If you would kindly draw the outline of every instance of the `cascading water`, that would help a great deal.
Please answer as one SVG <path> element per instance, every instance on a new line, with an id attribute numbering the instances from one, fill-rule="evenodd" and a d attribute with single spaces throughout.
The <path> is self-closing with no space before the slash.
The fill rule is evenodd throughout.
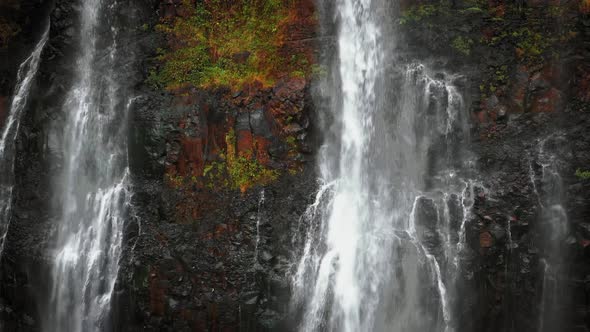
<path id="1" fill-rule="evenodd" d="M 83 0 L 80 9 L 80 48 L 76 63 L 76 76 L 63 106 L 67 117 L 63 135 L 64 154 L 63 171 L 56 194 L 59 198 L 61 219 L 56 231 L 55 261 L 51 276 L 52 288 L 43 326 L 46 331 L 100 331 L 109 329 L 110 303 L 118 271 L 118 265 L 122 247 L 122 230 L 129 202 L 127 148 L 126 144 L 127 114 L 134 99 L 126 97 L 124 86 L 120 84 L 117 67 L 119 57 L 117 24 L 113 21 L 118 9 L 118 2 L 103 0 Z"/>
<path id="2" fill-rule="evenodd" d="M 6 120 L 0 141 L 0 256 L 4 247 L 4 240 L 6 236 L 10 222 L 10 217 L 12 205 L 12 196 L 14 184 L 14 174 L 15 142 L 18 132 L 22 113 L 27 105 L 27 102 L 31 88 L 39 67 L 42 52 L 49 36 L 49 23 L 46 29 L 31 55 L 22 63 L 18 70 L 16 87 L 10 108 L 10 112 Z"/>
<path id="3" fill-rule="evenodd" d="M 263 209 L 265 202 L 265 192 L 263 188 L 260 193 L 260 195 L 257 212 L 256 219 L 256 238 L 255 242 L 254 259 L 254 263 L 257 263 L 258 261 L 260 238 L 260 225 L 264 216 L 263 215 Z"/>
<path id="4" fill-rule="evenodd" d="M 453 318 L 450 306 L 454 279 L 460 266 L 458 254 L 464 247 L 465 230 L 475 198 L 476 182 L 460 179 L 457 170 L 469 168 L 462 155 L 462 146 L 466 136 L 463 98 L 451 82 L 458 78 L 442 73 L 432 75 L 424 65 L 398 63 L 389 67 L 381 36 L 382 18 L 388 16 L 379 12 L 384 6 L 368 0 L 341 0 L 336 5 L 340 26 L 338 41 L 339 51 L 339 82 L 332 97 L 337 100 L 333 108 L 336 121 L 335 142 L 327 139 L 319 158 L 323 185 L 302 219 L 300 229 L 307 226 L 298 263 L 293 272 L 293 307 L 300 317 L 301 331 L 451 331 Z"/>
<path id="5" fill-rule="evenodd" d="M 539 180 L 541 185 L 537 187 L 537 176 L 531 163 L 531 180 L 541 211 L 539 220 L 543 230 L 541 236 L 542 241 L 541 246 L 544 252 L 540 261 L 543 274 L 539 315 L 539 332 L 554 331 L 560 328 L 562 315 L 559 300 L 568 297 L 564 294 L 567 288 L 564 283 L 564 274 L 567 273 L 564 248 L 568 235 L 568 217 L 564 206 L 565 198 L 565 192 L 560 173 L 559 157 L 557 151 L 562 150 L 566 143 L 564 135 L 560 133 L 555 133 L 540 141 L 537 148 L 536 163 L 541 169 Z"/>

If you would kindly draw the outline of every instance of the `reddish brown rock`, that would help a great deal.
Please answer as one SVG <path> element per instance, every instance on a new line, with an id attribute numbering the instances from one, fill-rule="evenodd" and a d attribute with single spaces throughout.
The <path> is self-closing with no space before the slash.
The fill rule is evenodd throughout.
<path id="1" fill-rule="evenodd" d="M 198 176 L 202 175 L 205 163 L 204 154 L 204 148 L 205 144 L 204 140 L 198 137 L 185 137 L 181 140 L 182 150 L 180 157 L 179 155 L 178 164 L 178 173 L 183 176 Z"/>
<path id="2" fill-rule="evenodd" d="M 476 122 L 480 124 L 484 124 L 488 122 L 488 119 L 487 112 L 482 110 L 482 111 L 477 112 L 473 113 L 473 117 Z"/>
<path id="3" fill-rule="evenodd" d="M 530 75 L 527 66 L 521 65 L 517 67 L 515 76 L 508 94 L 510 106 L 511 106 L 509 110 L 512 113 L 524 112 L 526 94 L 527 94 L 529 78 Z"/>
<path id="4" fill-rule="evenodd" d="M 259 163 L 265 166 L 269 166 L 270 162 L 270 156 L 268 152 L 268 150 L 270 146 L 270 141 L 267 139 L 261 136 L 256 136 L 254 140 L 255 142 L 256 158 Z"/>
<path id="5" fill-rule="evenodd" d="M 225 127 L 225 123 L 208 123 L 207 140 L 208 143 L 207 150 L 210 158 L 214 160 L 218 157 L 221 152 L 226 149 L 226 145 L 225 136 L 228 130 Z"/>
<path id="6" fill-rule="evenodd" d="M 290 8 L 287 17 L 279 27 L 279 55 L 285 59 L 289 59 L 292 55 L 296 54 L 300 57 L 304 57 L 308 63 L 314 63 L 315 53 L 317 50 L 315 37 L 316 35 L 318 22 L 315 13 L 315 0 L 300 0 L 293 3 Z"/>
<path id="7" fill-rule="evenodd" d="M 254 145 L 254 139 L 251 131 L 247 130 L 239 130 L 237 133 L 237 139 L 236 146 L 238 155 L 243 157 L 250 158 L 252 157 L 254 150 L 255 152 Z"/>
<path id="8" fill-rule="evenodd" d="M 561 91 L 555 88 L 550 88 L 549 90 L 536 94 L 532 97 L 530 110 L 537 113 L 552 112 L 559 110 L 562 106 L 563 99 Z"/>
<path id="9" fill-rule="evenodd" d="M 479 241 L 480 243 L 480 247 L 483 248 L 489 248 L 493 246 L 493 238 L 490 232 L 485 231 L 485 232 L 480 233 Z"/>
<path id="10" fill-rule="evenodd" d="M 291 100 L 295 97 L 299 97 L 303 93 L 306 86 L 306 80 L 303 78 L 295 77 L 284 80 L 279 81 L 275 87 L 273 91 L 276 98 L 282 101 Z"/>

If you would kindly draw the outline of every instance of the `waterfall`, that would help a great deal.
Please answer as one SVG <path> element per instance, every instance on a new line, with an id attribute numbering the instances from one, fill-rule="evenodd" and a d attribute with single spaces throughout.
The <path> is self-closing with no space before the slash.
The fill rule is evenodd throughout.
<path id="1" fill-rule="evenodd" d="M 263 210 L 265 202 L 265 191 L 263 188 L 260 193 L 256 218 L 256 238 L 255 242 L 254 259 L 254 263 L 255 265 L 258 261 L 260 238 L 260 225 L 262 220 L 264 216 L 263 215 L 264 211 Z"/>
<path id="2" fill-rule="evenodd" d="M 20 122 L 23 111 L 27 105 L 27 102 L 34 79 L 37 73 L 41 59 L 41 55 L 48 38 L 50 25 L 48 24 L 41 38 L 32 53 L 20 66 L 17 75 L 17 82 L 10 107 L 10 113 L 6 119 L 0 140 L 0 257 L 4 247 L 4 242 L 10 222 L 11 210 L 12 206 L 14 181 L 15 141 L 19 130 Z"/>
<path id="3" fill-rule="evenodd" d="M 291 305 L 300 322 L 299 329 L 305 331 L 453 331 L 452 306 L 454 283 L 461 265 L 459 254 L 465 247 L 465 231 L 477 193 L 482 190 L 481 185 L 467 174 L 472 165 L 462 152 L 467 137 L 465 107 L 462 95 L 452 82 L 461 77 L 443 72 L 437 72 L 420 63 L 405 63 L 386 53 L 385 39 L 395 38 L 385 26 L 384 19 L 392 19 L 377 0 L 339 0 L 336 5 L 339 28 L 338 41 L 337 78 L 333 89 L 326 89 L 334 101 L 332 109 L 336 124 L 328 123 L 326 140 L 318 158 L 322 184 L 315 201 L 302 217 L 297 230 L 305 235 L 297 242 L 302 246 L 292 273 L 293 296 Z"/>
<path id="4" fill-rule="evenodd" d="M 536 186 L 537 175 L 530 161 L 530 175 L 533 188 L 540 209 L 541 241 L 540 246 L 544 252 L 540 260 L 542 267 L 542 282 L 539 315 L 539 332 L 554 331 L 561 327 L 563 311 L 559 304 L 568 297 L 564 277 L 567 273 L 567 265 L 564 248 L 568 235 L 568 216 L 564 205 L 565 199 L 565 192 L 560 172 L 560 159 L 559 154 L 566 145 L 566 139 L 563 133 L 556 132 L 543 139 L 538 141 L 535 164 L 539 166 L 541 170 L 539 179 L 541 186 Z"/>
<path id="5" fill-rule="evenodd" d="M 61 217 L 55 233 L 55 257 L 51 277 L 51 292 L 43 326 L 46 331 L 96 331 L 109 330 L 109 316 L 111 299 L 117 276 L 119 259 L 122 249 L 123 224 L 127 214 L 130 199 L 128 189 L 129 176 L 126 141 L 127 115 L 134 99 L 125 96 L 125 88 L 122 84 L 117 60 L 121 57 L 118 41 L 118 28 L 115 19 L 119 3 L 105 0 L 83 0 L 80 5 L 80 38 L 74 79 L 63 106 L 66 116 L 63 135 L 64 167 L 54 194 L 59 198 L 58 210 Z"/>

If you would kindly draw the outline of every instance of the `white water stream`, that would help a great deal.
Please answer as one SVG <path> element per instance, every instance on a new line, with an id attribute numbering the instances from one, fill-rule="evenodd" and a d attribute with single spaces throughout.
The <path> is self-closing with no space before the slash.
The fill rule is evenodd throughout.
<path id="1" fill-rule="evenodd" d="M 313 204 L 306 211 L 297 230 L 305 234 L 296 266 L 293 270 L 293 309 L 300 318 L 300 331 L 452 331 L 451 290 L 460 262 L 458 256 L 465 243 L 465 230 L 475 199 L 476 182 L 460 179 L 455 168 L 464 168 L 458 155 L 465 131 L 465 106 L 461 95 L 452 83 L 455 77 L 442 73 L 434 74 L 423 64 L 398 64 L 388 67 L 383 42 L 382 6 L 370 0 L 339 0 L 336 5 L 339 28 L 337 65 L 339 78 L 332 92 L 335 125 L 330 124 L 326 131 L 334 130 L 334 140 L 327 139 L 319 157 L 322 185 Z"/>
<path id="2" fill-rule="evenodd" d="M 17 82 L 7 118 L 5 119 L 0 140 L 0 256 L 4 247 L 4 241 L 7 234 L 10 223 L 11 210 L 13 202 L 14 174 L 15 150 L 15 141 L 19 130 L 22 114 L 26 107 L 32 85 L 36 76 L 41 60 L 41 55 L 49 36 L 50 25 L 48 24 L 38 43 L 30 56 L 20 65 L 17 76 Z"/>
<path id="3" fill-rule="evenodd" d="M 125 90 L 117 78 L 117 61 L 119 56 L 118 28 L 109 21 L 117 11 L 117 3 L 105 0 L 83 0 L 81 4 L 79 52 L 76 59 L 76 75 L 63 107 L 67 116 L 63 134 L 64 168 L 55 193 L 61 203 L 59 208 L 61 219 L 56 231 L 54 265 L 51 277 L 52 290 L 45 316 L 44 329 L 51 332 L 58 331 L 80 332 L 109 330 L 111 302 L 118 272 L 119 260 L 122 249 L 123 226 L 128 210 L 130 194 L 128 190 L 129 177 L 126 139 L 127 115 L 134 99 L 124 95 Z"/>

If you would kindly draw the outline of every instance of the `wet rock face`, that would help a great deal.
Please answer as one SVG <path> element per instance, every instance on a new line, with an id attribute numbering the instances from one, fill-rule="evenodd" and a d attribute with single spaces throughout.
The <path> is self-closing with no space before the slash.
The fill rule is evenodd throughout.
<path id="1" fill-rule="evenodd" d="M 291 257 L 291 231 L 313 196 L 316 178 L 311 141 L 313 107 L 309 81 L 301 78 L 284 78 L 269 88 L 253 82 L 236 91 L 223 88 L 207 89 L 185 87 L 169 92 L 159 91 L 146 84 L 139 85 L 130 121 L 130 161 L 134 182 L 135 215 L 129 223 L 127 234 L 128 249 L 122 261 L 115 308 L 117 331 L 244 331 L 286 330 L 290 283 L 286 277 Z M 233 187 L 220 169 L 227 168 L 232 152 L 239 158 L 254 160 L 262 167 L 279 172 L 278 179 L 261 186 L 248 187 L 243 192 Z M 281 52 L 309 50 L 314 41 L 313 29 L 303 20 L 290 26 L 295 32 Z M 156 48 L 164 46 L 164 40 L 154 38 L 144 51 L 146 77 L 151 65 L 147 59 L 156 54 Z M 180 2 L 166 1 L 159 4 L 159 14 L 169 18 L 176 17 Z M 308 10 L 309 6 L 301 6 L 300 11 Z"/>
<path id="2" fill-rule="evenodd" d="M 537 331 L 544 316 L 557 320 L 564 331 L 572 331 L 581 326 L 586 326 L 588 305 L 585 299 L 590 269 L 587 246 L 587 230 L 590 196 L 586 189 L 590 186 L 589 182 L 575 175 L 577 169 L 586 167 L 590 161 L 587 151 L 590 146 L 590 141 L 580 133 L 589 130 L 590 118 L 586 113 L 569 112 L 561 114 L 527 114 L 510 116 L 505 123 L 497 126 L 493 136 L 474 141 L 473 145 L 486 193 L 478 196 L 475 202 L 473 214 L 467 225 L 467 241 L 474 256 L 464 258 L 465 267 L 460 284 L 461 292 L 465 297 L 458 305 L 459 311 L 467 314 L 460 323 L 461 331 Z M 539 144 L 546 140 L 545 150 L 550 150 L 551 140 L 556 134 L 563 135 L 558 148 L 553 150 L 557 157 L 559 172 L 564 190 L 563 202 L 567 215 L 567 233 L 558 237 L 552 224 L 544 221 L 543 212 L 554 207 L 544 202 L 551 188 L 543 177 L 543 161 L 539 161 Z M 546 262 L 558 251 L 562 270 L 556 277 L 548 276 L 544 271 Z M 550 294 L 549 299 L 543 299 L 544 278 L 549 278 L 561 285 L 558 292 Z M 558 303 L 555 317 L 543 311 L 543 303 L 549 301 Z"/>
<path id="3" fill-rule="evenodd" d="M 170 94 L 144 84 L 162 37 L 150 30 L 138 29 L 130 31 L 129 44 L 136 48 L 136 62 L 129 70 L 135 73 L 135 97 L 129 124 L 129 161 L 133 179 L 134 207 L 126 227 L 126 239 L 113 311 L 113 324 L 115 331 L 292 331 L 288 314 L 290 287 L 288 278 L 293 230 L 317 188 L 313 156 L 319 143 L 313 140 L 316 119 L 309 80 L 294 78 L 278 80 L 273 87 L 263 87 L 253 83 L 236 92 L 220 89 L 206 91 L 190 88 Z M 475 190 L 474 210 L 466 225 L 467 248 L 461 254 L 462 273 L 458 285 L 461 296 L 455 305 L 459 316 L 457 331 L 536 331 L 542 314 L 543 260 L 557 247 L 564 255 L 564 273 L 558 276 L 567 286 L 556 296 L 565 330 L 587 323 L 590 271 L 590 181 L 575 175 L 577 170 L 590 169 L 590 119 L 585 111 L 590 101 L 590 72 L 585 49 L 575 48 L 562 66 L 554 63 L 537 66 L 512 62 L 515 50 L 503 44 L 497 53 L 489 53 L 475 46 L 468 58 L 443 64 L 466 74 L 465 86 L 474 88 L 471 94 L 473 126 L 471 147 L 484 189 Z M 48 240 L 58 218 L 50 214 L 52 203 L 50 179 L 61 170 L 60 138 L 55 135 L 65 119 L 60 107 L 72 74 L 71 56 L 76 46 L 76 9 L 71 0 L 56 0 L 51 13 L 52 31 L 31 105 L 23 120 L 18 142 L 16 205 L 0 272 L 0 316 L 7 331 L 37 331 L 41 323 L 38 312 L 49 267 Z M 558 157 L 568 219 L 567 234 L 551 246 L 537 195 L 543 196 L 542 162 L 537 159 L 538 142 L 557 132 L 563 133 L 563 147 L 552 147 Z M 282 172 L 278 180 L 263 187 L 255 186 L 242 193 L 219 182 L 210 183 L 201 178 L 211 163 L 221 163 L 228 148 L 227 135 L 232 128 L 235 133 L 235 155 L 254 158 L 264 167 Z M 16 71 L 49 11 L 49 2 L 20 1 L 31 22 L 9 48 L 0 52 L 0 124 L 4 118 Z M 494 37 L 498 31 L 458 14 L 441 33 L 445 35 L 432 41 L 432 31 L 412 29 L 406 50 L 419 58 L 425 50 L 438 55 L 449 55 L 449 45 L 464 30 L 475 36 Z M 312 16 L 313 2 L 301 1 L 299 18 L 289 29 L 289 38 L 281 52 L 316 52 L 315 28 L 304 18 Z M 152 26 L 162 17 L 175 17 L 181 0 L 132 2 L 122 15 L 138 17 L 137 26 Z M 428 221 L 435 219 L 432 203 L 424 199 L 416 222 L 429 252 L 439 254 L 441 237 Z M 501 68 L 506 63 L 512 64 L 506 70 L 510 80 L 504 91 L 480 97 L 480 74 L 490 66 Z M 169 177 L 198 180 L 176 187 Z M 501 1 L 489 1 L 493 14 L 501 15 Z M 520 1 L 532 8 L 548 4 L 540 1 Z M 460 215 L 459 197 L 449 214 Z M 250 54 L 235 54 L 235 61 L 246 61 Z M 401 1 L 402 9 L 418 4 L 412 1 Z M 321 39 L 329 49 L 330 38 Z"/>
<path id="4" fill-rule="evenodd" d="M 290 228 L 296 223 L 308 204 L 315 189 L 315 175 L 313 162 L 300 163 L 303 168 L 294 176 L 285 171 L 293 161 L 288 154 L 288 148 L 282 139 L 284 132 L 280 116 L 292 116 L 290 124 L 300 123 L 297 131 L 303 144 L 310 121 L 306 120 L 306 83 L 277 89 L 248 89 L 235 94 L 224 91 L 192 91 L 190 96 L 162 95 L 147 89 L 136 102 L 131 122 L 131 165 L 135 178 L 134 184 L 136 216 L 130 223 L 127 235 L 129 248 L 122 264 L 116 312 L 120 331 L 204 330 L 253 331 L 280 329 L 284 321 L 289 297 L 289 284 L 285 276 L 290 265 Z M 212 162 L 221 162 L 220 155 L 227 148 L 226 136 L 230 127 L 235 130 L 237 155 L 251 153 L 264 165 L 284 170 L 278 181 L 263 188 L 250 188 L 244 193 L 223 186 L 207 187 L 199 183 L 205 167 Z M 199 179 L 190 185 L 176 185 L 169 181 L 169 173 L 187 179 Z M 260 191 L 264 189 L 264 202 L 261 203 Z"/>
<path id="5" fill-rule="evenodd" d="M 10 78 L 14 80 L 19 63 L 31 53 L 31 45 L 37 41 L 47 22 L 51 21 L 50 38 L 43 52 L 40 68 L 30 94 L 29 105 L 24 111 L 16 144 L 17 149 L 15 165 L 16 186 L 15 187 L 13 213 L 0 268 L 0 316 L 3 331 L 38 331 L 42 325 L 40 314 L 46 302 L 51 260 L 51 238 L 59 218 L 52 212 L 58 203 L 53 197 L 54 181 L 61 172 L 63 155 L 60 133 L 65 122 L 65 115 L 62 110 L 65 94 L 73 78 L 73 66 L 72 55 L 77 51 L 78 35 L 76 30 L 78 13 L 75 1 L 57 0 L 53 1 L 20 1 L 22 10 L 26 10 L 30 26 L 24 26 L 22 34 L 14 40 L 16 50 L 11 50 L 6 54 L 0 51 L 0 67 L 8 66 L 11 71 Z M 111 20 L 133 20 L 153 16 L 153 7 L 147 2 L 137 3 L 133 1 L 121 5 L 120 15 Z M 126 51 L 132 53 L 139 50 L 146 42 L 146 35 L 140 36 L 140 31 L 129 29 L 120 34 L 122 43 L 129 45 Z M 130 56 L 125 61 L 130 73 L 142 73 Z M 128 75 L 130 81 L 139 80 L 139 75 Z M 2 90 L 1 95 L 10 95 L 11 86 L 6 91 Z"/>
<path id="6" fill-rule="evenodd" d="M 121 331 L 245 330 L 249 331 L 280 330 L 282 322 L 286 320 L 286 305 L 289 299 L 289 283 L 284 274 L 289 267 L 290 252 L 285 244 L 290 242 L 290 229 L 310 201 L 306 193 L 313 192 L 315 185 L 314 172 L 306 172 L 296 177 L 287 177 L 264 189 L 264 200 L 262 204 L 260 190 L 250 190 L 246 194 L 232 193 L 214 195 L 208 198 L 211 211 L 208 215 L 198 217 L 192 224 L 179 224 L 173 215 L 160 210 L 174 203 L 173 197 L 153 191 L 153 187 L 145 186 L 145 191 L 137 192 L 139 202 L 151 207 L 139 211 L 141 234 L 133 239 L 134 250 L 125 261 L 121 273 L 121 292 L 117 299 Z"/>
<path id="7" fill-rule="evenodd" d="M 39 324 L 36 305 L 37 292 L 31 281 L 33 275 L 43 275 L 45 263 L 43 248 L 46 243 L 49 221 L 46 210 L 50 200 L 48 195 L 47 176 L 49 168 L 44 161 L 43 145 L 47 137 L 42 137 L 47 131 L 42 130 L 40 125 L 49 114 L 39 110 L 40 99 L 34 99 L 21 122 L 21 130 L 16 142 L 17 151 L 15 165 L 16 181 L 15 200 L 10 230 L 5 241 L 4 253 L 0 263 L 0 317 L 3 331 L 25 331 L 34 330 Z M 4 47 L 0 48 L 0 111 L 0 123 L 4 124 L 8 112 L 19 66 L 30 54 L 45 28 L 53 5 L 53 1 L 7 1 L 0 3 L 0 18 L 12 20 L 21 30 Z M 42 68 L 37 77 L 39 81 L 33 88 L 30 95 L 41 95 L 48 90 L 47 79 L 51 70 L 43 72 Z M 54 51 L 47 51 L 43 53 L 44 63 L 51 57 Z"/>

